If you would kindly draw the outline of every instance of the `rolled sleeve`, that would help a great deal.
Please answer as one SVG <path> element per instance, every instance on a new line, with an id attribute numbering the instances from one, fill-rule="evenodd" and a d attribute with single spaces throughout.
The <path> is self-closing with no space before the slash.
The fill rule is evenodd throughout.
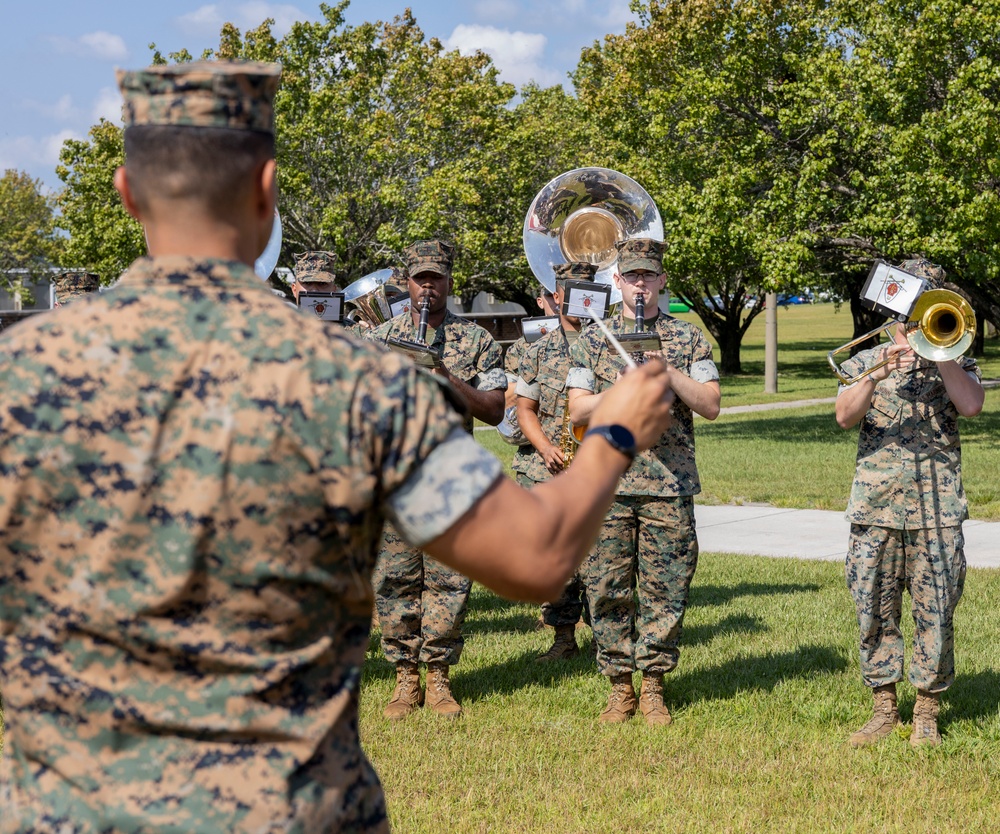
<path id="1" fill-rule="evenodd" d="M 720 379 L 718 370 L 716 364 L 711 359 L 704 359 L 696 362 L 692 364 L 689 375 L 692 380 L 701 383 L 716 381 Z"/>
<path id="2" fill-rule="evenodd" d="M 593 371 L 587 368 L 575 367 L 570 370 L 567 376 L 566 387 L 585 390 L 593 393 L 595 390 L 595 375 Z"/>
<path id="3" fill-rule="evenodd" d="M 414 546 L 419 547 L 443 534 L 480 500 L 502 474 L 502 466 L 499 460 L 460 428 L 455 428 L 444 442 L 435 447 L 416 471 L 395 491 L 390 495 L 386 503 L 387 514 L 401 536 Z"/>
<path id="4" fill-rule="evenodd" d="M 523 397 L 539 402 L 541 398 L 541 387 L 539 383 L 527 383 L 521 378 L 518 383 L 516 391 L 517 395 Z"/>
<path id="5" fill-rule="evenodd" d="M 472 381 L 473 386 L 479 390 L 483 391 L 498 390 L 505 390 L 508 384 L 506 372 L 499 368 L 494 368 L 484 373 L 476 375 Z"/>

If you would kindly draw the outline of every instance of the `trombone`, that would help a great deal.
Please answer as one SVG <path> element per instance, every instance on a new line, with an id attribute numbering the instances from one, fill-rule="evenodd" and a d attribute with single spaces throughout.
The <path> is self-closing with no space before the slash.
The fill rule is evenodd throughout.
<path id="1" fill-rule="evenodd" d="M 953 291 L 942 289 L 930 289 L 924 291 L 918 298 L 908 320 L 902 323 L 906 329 L 907 342 L 916 354 L 922 358 L 937 362 L 953 360 L 965 353 L 971 345 L 976 333 L 976 322 L 973 308 L 963 297 Z M 888 332 L 898 321 L 890 320 L 883 325 L 829 352 L 827 361 L 842 384 L 852 385 L 890 362 L 892 358 L 887 358 L 853 377 L 846 376 L 834 357 L 884 331 Z"/>

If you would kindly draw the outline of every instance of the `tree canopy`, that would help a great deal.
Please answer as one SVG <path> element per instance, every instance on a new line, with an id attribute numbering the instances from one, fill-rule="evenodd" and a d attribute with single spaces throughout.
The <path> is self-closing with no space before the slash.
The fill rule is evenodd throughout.
<path id="1" fill-rule="evenodd" d="M 19 274 L 32 279 L 46 272 L 56 259 L 60 244 L 56 232 L 53 200 L 42 193 L 40 181 L 32 179 L 27 173 L 8 168 L 0 178 L 0 278 L 5 288 L 15 292 L 19 291 L 21 282 Z"/>

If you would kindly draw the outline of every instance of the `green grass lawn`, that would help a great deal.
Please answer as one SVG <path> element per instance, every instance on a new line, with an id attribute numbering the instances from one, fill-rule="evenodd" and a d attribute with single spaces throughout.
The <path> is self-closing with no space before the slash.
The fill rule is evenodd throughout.
<path id="1" fill-rule="evenodd" d="M 504 601 L 477 586 L 471 602 L 463 661 L 453 669 L 453 686 L 466 711 L 460 721 L 446 722 L 424 710 L 398 725 L 384 721 L 380 713 L 392 689 L 392 671 L 373 636 L 362 685 L 361 722 L 363 744 L 382 775 L 396 832 L 694 832 L 994 832 L 1000 815 L 1000 714 L 1000 619 L 1000 571 L 971 570 L 956 620 L 959 676 L 944 700 L 941 721 L 945 743 L 937 750 L 912 751 L 907 742 L 908 725 L 874 748 L 852 750 L 845 739 L 870 717 L 870 697 L 859 680 L 854 613 L 840 564 L 704 553 L 694 581 L 678 669 L 667 678 L 666 694 L 675 722 L 667 728 L 649 728 L 639 718 L 623 726 L 600 726 L 597 719 L 609 689 L 586 650 L 578 659 L 540 666 L 532 659 L 551 642 L 551 631 L 536 629 L 537 608 Z M 906 682 L 900 686 L 901 713 L 909 720 L 915 693 Z M 578 638 L 587 646 L 590 630 L 579 629 Z"/>

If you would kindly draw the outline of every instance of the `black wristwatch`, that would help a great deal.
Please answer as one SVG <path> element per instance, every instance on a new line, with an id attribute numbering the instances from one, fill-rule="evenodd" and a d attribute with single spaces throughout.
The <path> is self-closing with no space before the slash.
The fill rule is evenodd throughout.
<path id="1" fill-rule="evenodd" d="M 584 438 L 594 435 L 602 437 L 614 448 L 628 457 L 630 462 L 635 458 L 637 451 L 635 440 L 631 432 L 623 426 L 618 424 L 591 427 L 586 431 Z"/>

